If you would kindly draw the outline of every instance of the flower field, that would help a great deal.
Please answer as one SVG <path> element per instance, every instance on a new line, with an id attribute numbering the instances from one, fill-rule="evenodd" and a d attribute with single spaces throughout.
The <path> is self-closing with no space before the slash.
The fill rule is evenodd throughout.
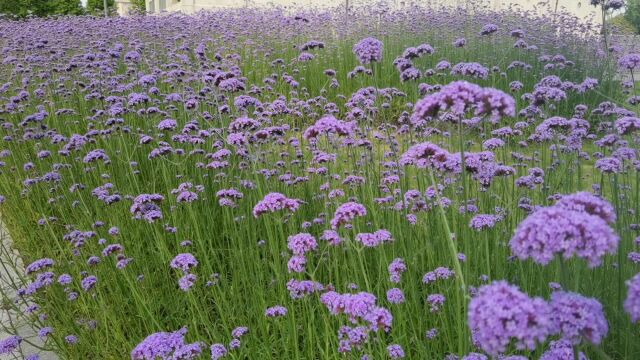
<path id="1" fill-rule="evenodd" d="M 599 36 L 599 28 L 558 11 L 554 16 L 470 9 L 371 6 L 327 11 L 238 10 L 121 18 L 67 17 L 54 19 L 0 20 L 0 215 L 25 265 L 23 276 L 11 280 L 19 300 L 2 302 L 36 330 L 33 337 L 14 335 L 0 340 L 0 354 L 17 358 L 20 343 L 41 344 L 66 359 L 568 359 L 640 359 L 640 160 L 637 153 L 640 125 L 633 69 L 640 67 L 640 57 Z"/>

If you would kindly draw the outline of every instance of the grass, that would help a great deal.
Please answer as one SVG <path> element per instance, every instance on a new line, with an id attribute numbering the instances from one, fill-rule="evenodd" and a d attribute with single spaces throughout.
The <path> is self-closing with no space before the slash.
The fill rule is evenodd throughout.
<path id="1" fill-rule="evenodd" d="M 401 82 L 392 62 L 405 48 L 429 42 L 437 52 L 413 62 L 422 71 L 445 59 L 453 64 L 466 60 L 504 69 L 515 59 L 530 64 L 532 69 L 491 73 L 487 80 L 466 78 L 477 84 L 506 90 L 515 79 L 525 84 L 522 92 L 514 94 L 520 110 L 528 103 L 519 97 L 545 76 L 555 75 L 578 84 L 587 77 L 599 78 L 599 89 L 583 94 L 571 93 L 567 100 L 543 110 L 546 116 L 571 116 L 577 103 L 593 108 L 602 101 L 624 99 L 613 76 L 613 60 L 593 54 L 594 37 L 556 36 L 542 19 L 524 19 L 513 14 L 472 14 L 427 10 L 375 20 L 376 14 L 361 12 L 345 26 L 340 17 L 325 19 L 322 14 L 306 14 L 311 20 L 307 25 L 279 12 L 242 13 L 231 10 L 214 14 L 112 20 L 110 34 L 101 31 L 108 20 L 79 18 L 0 23 L 9 35 L 0 39 L 0 45 L 10 47 L 12 55 L 43 54 L 45 50 L 22 51 L 15 39 L 47 37 L 53 48 L 67 48 L 67 55 L 30 65 L 30 72 L 18 72 L 13 62 L 0 67 L 11 83 L 0 118 L 13 125 L 0 131 L 14 140 L 3 142 L 2 148 L 8 151 L 0 178 L 0 194 L 6 197 L 1 216 L 26 263 L 46 256 L 55 260 L 54 274 L 70 274 L 74 280 L 69 286 L 50 285 L 24 301 L 41 306 L 34 314 L 23 314 L 36 327 L 51 326 L 55 329 L 46 344 L 68 359 L 122 359 L 149 334 L 188 327 L 187 340 L 228 344 L 234 326 L 249 326 L 250 332 L 231 359 L 338 359 L 338 328 L 350 324 L 345 316 L 332 316 L 316 294 L 295 301 L 285 286 L 292 277 L 333 285 L 338 292 L 366 291 L 378 296 L 378 304 L 392 310 L 393 330 L 371 334 L 372 339 L 352 356 L 365 353 L 384 359 L 388 344 L 402 344 L 408 358 L 437 359 L 451 353 L 462 355 L 474 350 L 466 320 L 469 289 L 484 285 L 480 275 L 507 280 L 533 296 L 550 297 L 549 282 L 560 281 L 562 270 L 557 259 L 547 266 L 512 259 L 508 241 L 527 213 L 516 206 L 524 196 L 537 205 L 552 205 L 551 196 L 590 189 L 592 183 L 601 184 L 601 194 L 617 206 L 621 255 L 633 250 L 638 220 L 638 176 L 633 169 L 617 176 L 603 175 L 574 152 L 553 154 L 547 143 L 518 146 L 533 130 L 537 122 L 494 153 L 501 163 L 515 164 L 510 152 L 519 151 L 532 159 L 516 166 L 517 175 L 496 178 L 487 191 L 464 173 L 466 198 L 475 200 L 481 214 L 503 211 L 506 217 L 493 228 L 478 232 L 468 227 L 472 215 L 458 213 L 465 197 L 455 181 L 440 194 L 453 202 L 451 206 L 416 213 L 417 223 L 411 226 L 406 218 L 410 209 L 394 210 L 393 206 L 408 189 L 426 190 L 433 182 L 425 169 L 384 167 L 417 142 L 432 141 L 455 153 L 462 139 L 467 151 L 480 151 L 483 129 L 465 129 L 461 140 L 454 125 L 438 124 L 441 133 L 430 137 L 419 131 L 398 132 L 400 115 L 421 97 L 416 82 Z M 604 306 L 611 330 L 600 349 L 614 359 L 631 359 L 639 356 L 638 329 L 621 309 L 620 292 L 627 294 L 623 281 L 639 271 L 635 264 L 609 256 L 601 267 L 589 269 L 581 259 L 565 263 L 571 290 L 598 299 Z M 267 126 L 287 124 L 292 128 L 284 135 L 248 145 L 244 156 L 225 142 L 228 124 L 241 114 L 230 102 L 236 94 L 225 94 L 198 79 L 214 65 L 239 67 L 248 84 L 261 88 L 253 95 L 268 104 L 283 95 L 292 109 L 298 101 L 316 98 L 317 106 L 299 107 L 300 114 L 250 114 Z M 371 147 L 342 147 L 324 138 L 316 148 L 337 155 L 337 162 L 325 164 L 328 176 L 311 174 L 313 150 L 301 132 L 321 115 L 327 102 L 336 102 L 341 119 L 348 111 L 345 100 L 364 86 L 399 89 L 404 95 L 374 102 L 379 111 L 358 121 Z M 353 228 L 340 230 L 347 242 L 336 248 L 321 241 L 302 274 L 288 273 L 287 236 L 306 231 L 319 238 L 337 207 L 351 197 L 368 208 L 368 216 L 354 220 Z M 147 104 L 127 106 L 128 112 L 113 117 L 100 112 L 111 107 L 104 97 L 149 92 L 138 83 L 119 93 L 107 80 L 133 84 L 143 74 L 158 73 L 157 94 Z M 383 61 L 372 65 L 373 75 L 346 76 L 358 63 L 350 48 L 363 36 L 374 36 L 385 42 Z M 164 117 L 177 120 L 179 129 L 193 119 L 212 134 L 200 144 L 180 143 L 155 127 Z M 271 191 L 306 201 L 295 214 L 276 213 L 254 218 L 251 209 Z M 132 198 L 143 193 L 163 194 L 162 220 L 152 223 L 134 219 L 129 210 Z M 455 279 L 422 285 L 422 275 L 438 267 L 456 268 L 448 232 L 455 234 L 455 250 L 467 256 L 461 264 L 462 278 L 469 288 L 463 293 Z M 108 48 L 120 42 L 125 48 L 120 57 L 102 61 L 115 72 L 101 70 L 95 60 L 77 60 L 82 65 L 66 73 L 50 69 L 67 65 L 71 56 L 98 51 L 102 39 Z M 196 285 L 185 293 L 176 286 L 181 273 L 168 267 L 175 255 L 190 251 L 198 260 Z M 124 269 L 117 269 L 115 257 L 103 257 L 98 265 L 87 265 L 89 256 L 99 256 L 104 246 L 99 239 L 124 245 L 124 256 L 133 259 Z M 86 134 L 97 129 L 87 145 L 65 157 L 57 153 L 65 143 L 55 143 L 53 135 Z M 354 240 L 357 233 L 388 229 L 396 241 L 374 248 L 365 248 Z M 544 187 L 532 190 L 515 187 L 515 180 L 533 166 L 545 169 Z M 197 202 L 179 204 L 171 191 L 184 182 L 205 186 Z M 203 156 L 221 146 L 234 151 L 225 170 L 202 169 L 209 160 Z M 327 44 L 308 64 L 294 61 L 300 52 L 293 47 L 314 38 Z M 93 197 L 92 190 L 109 182 L 124 199 L 109 206 Z M 245 193 L 235 208 L 218 206 L 216 191 L 234 187 Z M 515 49 L 507 32 L 518 25 L 527 30 L 527 41 L 539 50 Z M 537 57 L 560 53 L 576 65 L 547 71 Z M 394 258 L 403 258 L 408 268 L 399 285 L 390 283 L 387 267 Z M 164 101 L 162 94 L 181 93 L 185 99 L 201 92 L 196 110 Z M 13 112 L 5 106 L 21 87 L 31 94 L 39 87 L 45 95 L 33 96 Z M 63 237 L 74 230 L 96 232 L 77 250 Z M 111 162 L 82 163 L 82 158 L 90 149 L 104 149 Z M 406 303 L 394 306 L 386 301 L 386 290 L 398 286 L 405 292 Z M 41 104 L 50 115 L 38 124 L 18 125 Z M 432 313 L 424 298 L 438 292 L 447 298 L 441 311 Z M 61 181 L 25 186 L 23 182 L 56 170 Z M 490 19 L 501 27 L 502 34 L 483 38 L 476 33 Z M 136 64 L 126 63 L 123 54 L 144 43 L 143 60 Z M 266 319 L 264 309 L 279 304 L 289 308 L 285 318 Z M 174 153 L 149 160 L 149 153 L 163 141 L 173 146 Z M 96 275 L 99 284 L 90 292 L 80 290 L 84 274 Z M 445 72 L 420 81 L 445 84 L 460 78 Z M 202 41 L 207 42 L 207 63 L 200 62 L 192 51 Z M 349 174 L 365 177 L 363 186 L 344 186 L 341 181 Z M 393 172 L 401 175 L 399 184 L 381 187 L 382 179 Z M 340 88 L 331 88 L 324 69 L 335 69 Z M 309 178 L 292 186 L 278 179 L 284 174 Z M 79 33 L 56 37 L 54 30 L 65 23 Z M 345 196 L 331 200 L 321 186 L 344 190 Z M 281 80 L 283 74 L 293 75 L 301 86 L 295 90 Z M 530 353 L 510 348 L 509 353 L 538 357 L 547 344 Z M 450 43 L 459 36 L 467 37 L 469 46 L 459 49 Z M 273 73 L 279 77 L 269 91 L 262 81 Z M 511 126 L 524 118 L 517 117 L 489 127 Z M 154 136 L 152 144 L 139 144 L 140 133 Z M 378 204 L 375 199 L 395 193 L 391 204 Z M 434 340 L 425 340 L 426 331 L 437 327 L 439 334 Z M 594 133 L 597 123 L 610 119 L 588 115 Z M 600 358 L 589 345 L 579 346 L 591 358 Z M 80 339 L 76 345 L 65 344 L 65 337 L 74 334 Z M 167 114 L 138 112 L 154 105 Z M 215 63 L 214 54 L 239 56 Z M 241 179 L 253 182 L 256 189 L 241 188 Z M 38 160 L 37 152 L 50 149 L 51 156 Z M 601 150 L 587 142 L 583 150 L 589 153 Z M 174 77 L 166 71 L 178 68 L 186 75 Z M 232 112 L 222 113 L 220 104 L 228 102 Z M 120 235 L 108 235 L 109 227 L 119 227 Z M 73 109 L 75 114 L 55 114 L 58 109 Z M 122 124 L 108 123 L 110 117 L 122 118 Z M 271 65 L 276 58 L 284 58 L 284 65 Z M 77 300 L 68 300 L 69 292 L 78 292 Z M 272 176 L 264 175 L 263 169 L 276 170 Z M 187 61 L 178 60 L 176 53 L 189 57 Z M 83 184 L 77 191 L 68 191 L 75 184 Z M 86 98 L 94 90 L 102 96 Z M 439 174 L 435 182 L 447 183 Z M 315 219 L 325 219 L 306 228 Z M 33 161 L 34 169 L 23 167 Z"/>

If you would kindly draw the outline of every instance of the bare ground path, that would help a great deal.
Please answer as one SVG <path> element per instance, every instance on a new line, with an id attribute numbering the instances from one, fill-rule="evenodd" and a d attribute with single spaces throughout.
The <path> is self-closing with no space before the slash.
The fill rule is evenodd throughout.
<path id="1" fill-rule="evenodd" d="M 20 279 L 24 276 L 22 262 L 14 248 L 10 236 L 4 227 L 0 222 L 0 335 L 0 340 L 13 335 L 18 335 L 23 339 L 19 350 L 12 355 L 0 355 L 0 359 L 26 359 L 28 355 L 38 354 L 40 360 L 57 360 L 58 358 L 54 353 L 38 349 L 44 346 L 43 342 L 37 335 L 36 330 L 29 325 L 21 310 L 26 306 L 16 292 L 21 283 Z"/>

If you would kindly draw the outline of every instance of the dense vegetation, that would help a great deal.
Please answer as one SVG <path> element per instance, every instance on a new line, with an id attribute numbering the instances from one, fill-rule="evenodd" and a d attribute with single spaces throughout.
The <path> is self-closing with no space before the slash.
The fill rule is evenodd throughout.
<path id="1" fill-rule="evenodd" d="M 39 336 L 0 338 L 0 353 L 17 353 L 20 342 L 41 343 L 68 359 L 192 359 L 196 358 L 275 359 L 389 358 L 446 359 L 574 359 L 631 359 L 639 357 L 640 284 L 639 264 L 640 200 L 635 82 L 619 80 L 640 64 L 640 55 L 620 53 L 618 46 L 604 47 L 597 27 L 558 12 L 554 17 L 473 9 L 392 8 L 375 7 L 319 12 L 229 10 L 186 16 L 1 20 L 0 111 L 0 194 L 2 218 L 24 260 L 27 273 L 14 284 L 19 297 L 5 301 L 35 327 Z"/>

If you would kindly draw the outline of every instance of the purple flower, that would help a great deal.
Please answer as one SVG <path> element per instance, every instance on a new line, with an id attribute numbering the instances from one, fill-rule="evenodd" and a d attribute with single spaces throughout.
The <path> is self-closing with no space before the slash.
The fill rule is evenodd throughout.
<path id="1" fill-rule="evenodd" d="M 640 54 L 635 53 L 631 53 L 623 56 L 618 60 L 618 66 L 621 68 L 628 70 L 633 70 L 638 67 L 640 66 Z"/>
<path id="2" fill-rule="evenodd" d="M 394 344 L 387 346 L 387 351 L 391 359 L 401 359 L 405 357 L 405 353 L 403 349 L 400 345 Z"/>
<path id="3" fill-rule="evenodd" d="M 399 304 L 404 303 L 405 299 L 405 298 L 404 294 L 402 290 L 398 288 L 392 288 L 387 291 L 387 299 L 390 303 L 395 304 Z"/>
<path id="4" fill-rule="evenodd" d="M 159 358 L 162 359 L 191 359 L 196 357 L 176 357 L 184 348 L 191 349 L 194 344 L 185 344 L 184 336 L 188 333 L 186 327 L 179 330 L 174 332 L 160 332 L 152 334 L 147 337 L 132 350 L 131 355 L 131 360 L 155 360 Z"/>
<path id="5" fill-rule="evenodd" d="M 280 193 L 273 192 L 268 194 L 259 202 L 254 206 L 253 211 L 253 215 L 257 218 L 261 215 L 267 213 L 271 213 L 282 210 L 287 210 L 291 212 L 295 212 L 299 207 L 302 203 L 302 201 L 297 199 L 289 199 L 284 195 Z"/>
<path id="6" fill-rule="evenodd" d="M 627 297 L 624 302 L 624 307 L 625 311 L 629 314 L 633 323 L 640 321 L 640 272 L 633 277 L 633 278 L 626 282 L 628 289 Z"/>
<path id="7" fill-rule="evenodd" d="M 605 220 L 598 216 L 581 211 L 574 211 L 558 206 L 539 209 L 530 215 L 518 225 L 515 234 L 509 242 L 513 254 L 522 260 L 529 258 L 542 265 L 548 264 L 557 253 L 566 259 L 576 256 L 586 259 L 591 267 L 598 267 L 602 261 L 602 257 L 608 253 L 613 254 L 617 249 L 619 238 Z"/>
<path id="8" fill-rule="evenodd" d="M 55 264 L 54 260 L 49 258 L 43 258 L 37 260 L 26 266 L 25 271 L 26 274 L 29 274 L 40 271 L 40 270 L 51 267 Z"/>
<path id="9" fill-rule="evenodd" d="M 324 134 L 334 134 L 340 136 L 352 136 L 357 126 L 356 121 L 347 122 L 339 120 L 330 115 L 325 115 L 306 129 L 303 135 L 305 139 L 312 139 Z"/>
<path id="10" fill-rule="evenodd" d="M 504 352 L 514 338 L 518 349 L 535 349 L 537 343 L 543 343 L 550 333 L 550 307 L 542 298 L 530 298 L 515 286 L 509 284 L 505 281 L 497 281 L 491 284 L 480 287 L 477 296 L 472 299 L 469 305 L 468 322 L 473 333 L 474 341 L 486 352 L 494 356 Z"/>
<path id="11" fill-rule="evenodd" d="M 446 299 L 444 295 L 440 294 L 431 294 L 429 296 L 428 294 L 426 301 L 430 305 L 430 309 L 431 313 L 438 312 L 444 303 Z"/>
<path id="12" fill-rule="evenodd" d="M 559 340 L 550 342 L 549 350 L 543 353 L 539 360 L 574 360 L 574 348 L 572 343 L 566 340 Z M 587 357 L 580 351 L 578 360 L 587 360 Z"/>
<path id="13" fill-rule="evenodd" d="M 608 223 L 611 224 L 615 223 L 616 219 L 615 209 L 611 203 L 589 192 L 579 192 L 577 193 L 562 196 L 559 201 L 555 205 L 556 207 L 560 207 L 568 210 L 579 211 L 594 215 L 599 217 Z"/>
<path id="14" fill-rule="evenodd" d="M 357 234 L 355 240 L 361 243 L 367 247 L 375 247 L 385 242 L 391 242 L 394 240 L 390 232 L 384 229 L 380 229 L 373 233 L 361 233 Z"/>
<path id="15" fill-rule="evenodd" d="M 494 33 L 498 31 L 498 26 L 494 24 L 488 23 L 489 24 L 485 24 L 481 30 L 480 34 L 483 35 L 488 35 Z"/>
<path id="16" fill-rule="evenodd" d="M 367 64 L 373 62 L 380 62 L 382 58 L 383 52 L 383 43 L 375 38 L 368 37 L 355 44 L 353 48 L 353 52 L 356 56 L 361 64 Z"/>
<path id="17" fill-rule="evenodd" d="M 497 222 L 501 220 L 501 216 L 497 215 L 489 214 L 479 214 L 474 216 L 471 220 L 470 226 L 475 230 L 481 230 L 487 228 L 493 228 Z"/>
<path id="18" fill-rule="evenodd" d="M 488 358 L 486 355 L 478 353 L 473 352 L 466 355 L 461 359 L 464 360 L 488 360 Z"/>
<path id="19" fill-rule="evenodd" d="M 640 129 L 640 118 L 628 116 L 619 118 L 615 122 L 615 127 L 619 134 L 623 135 L 628 134 L 639 129 Z"/>
<path id="20" fill-rule="evenodd" d="M 85 292 L 90 290 L 96 286 L 98 280 L 96 276 L 91 275 L 84 278 L 81 282 L 81 286 L 82 288 Z"/>
<path id="21" fill-rule="evenodd" d="M 265 310 L 265 316 L 268 317 L 281 317 L 286 315 L 288 311 L 285 307 L 279 305 L 275 305 L 277 306 L 270 307 Z"/>
<path id="22" fill-rule="evenodd" d="M 10 354 L 17 349 L 22 341 L 22 338 L 19 336 L 13 335 L 15 336 L 10 336 L 1 340 L 0 341 L 0 354 L 8 355 Z"/>
<path id="23" fill-rule="evenodd" d="M 247 334 L 249 331 L 249 329 L 248 328 L 244 326 L 239 326 L 241 327 L 236 327 L 231 333 L 232 337 L 235 338 L 240 338 Z"/>
<path id="24" fill-rule="evenodd" d="M 304 280 L 300 281 L 292 279 L 287 282 L 287 290 L 289 290 L 292 299 L 300 299 L 307 295 L 318 292 L 323 291 L 324 287 L 321 283 L 309 280 Z"/>
<path id="25" fill-rule="evenodd" d="M 597 169 L 605 173 L 618 173 L 622 172 L 623 168 L 623 163 L 620 159 L 613 157 L 605 157 L 596 161 L 595 166 Z"/>
<path id="26" fill-rule="evenodd" d="M 197 276 L 194 274 L 189 274 L 186 274 L 179 279 L 178 282 L 179 288 L 183 291 L 189 291 L 192 286 L 194 285 L 196 280 L 197 280 Z"/>
<path id="27" fill-rule="evenodd" d="M 478 63 L 474 62 L 462 62 L 453 66 L 451 70 L 451 75 L 469 76 L 482 79 L 487 79 L 489 74 L 489 70 L 485 67 Z"/>
<path id="28" fill-rule="evenodd" d="M 317 248 L 317 242 L 315 238 L 311 234 L 305 233 L 300 233 L 288 237 L 288 248 L 293 254 L 298 255 L 302 255 Z"/>
<path id="29" fill-rule="evenodd" d="M 227 355 L 228 351 L 224 345 L 219 343 L 215 344 L 212 344 L 210 348 L 211 354 L 211 358 L 212 360 L 216 360 L 221 358 Z"/>
<path id="30" fill-rule="evenodd" d="M 476 116 L 489 115 L 494 119 L 498 119 L 504 116 L 512 117 L 515 116 L 515 100 L 509 95 L 499 90 L 491 88 L 483 88 L 477 85 L 469 83 L 465 81 L 456 81 L 445 86 L 438 92 L 427 96 L 417 102 L 411 119 L 414 124 L 431 118 L 435 118 L 440 112 L 450 112 L 457 116 L 461 116 L 470 111 Z"/>
<path id="31" fill-rule="evenodd" d="M 348 202 L 339 206 L 336 210 L 333 218 L 331 221 L 331 225 L 333 229 L 337 229 L 342 225 L 351 223 L 356 217 L 361 217 L 366 216 L 367 212 L 365 207 L 361 204 L 354 202 Z"/>
<path id="32" fill-rule="evenodd" d="M 583 338 L 596 345 L 599 345 L 601 341 L 608 333 L 608 323 L 605 317 L 602 306 L 598 301 L 592 298 L 587 298 L 579 294 L 561 291 L 557 291 L 552 294 L 550 302 L 551 310 L 551 325 L 554 333 L 559 333 L 563 339 L 569 340 L 574 344 L 580 344 Z"/>
<path id="33" fill-rule="evenodd" d="M 401 258 L 396 258 L 389 264 L 388 269 L 389 274 L 390 278 L 390 282 L 397 283 L 399 283 L 401 279 L 401 274 L 405 272 L 407 269 L 406 265 L 403 259 Z"/>
<path id="34" fill-rule="evenodd" d="M 179 269 L 186 273 L 192 268 L 198 265 L 198 261 L 196 259 L 192 254 L 188 253 L 182 253 L 175 256 L 170 263 L 170 266 L 175 269 Z"/>

